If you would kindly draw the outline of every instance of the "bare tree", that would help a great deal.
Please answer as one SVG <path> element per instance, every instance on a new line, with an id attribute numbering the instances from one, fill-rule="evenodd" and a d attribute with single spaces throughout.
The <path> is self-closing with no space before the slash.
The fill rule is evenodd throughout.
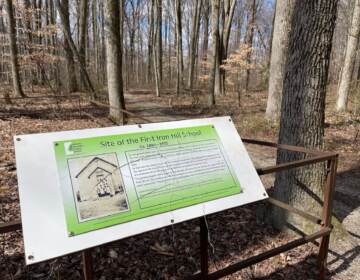
<path id="1" fill-rule="evenodd" d="M 147 66 L 147 70 L 146 81 L 149 82 L 150 82 L 151 78 L 151 69 L 152 61 L 153 49 L 152 51 L 153 46 L 154 26 L 154 10 L 155 0 L 150 0 L 152 1 L 148 1 L 148 53 Z"/>
<path id="2" fill-rule="evenodd" d="M 159 37 L 158 33 L 162 31 L 161 30 L 160 26 L 161 20 L 159 20 L 159 17 L 161 17 L 161 10 L 157 7 L 162 4 L 158 3 L 162 1 L 160 0 L 154 0 L 154 4 L 153 6 L 155 19 L 156 19 L 154 28 L 153 45 L 153 56 L 154 72 L 155 82 L 156 92 L 156 96 L 159 97 L 160 95 L 161 70 L 160 69 L 161 59 L 158 58 L 161 54 L 160 48 L 161 42 L 159 41 Z"/>
<path id="3" fill-rule="evenodd" d="M 236 4 L 236 0 L 224 0 L 223 11 L 222 16 L 223 14 L 223 19 L 221 32 L 219 34 L 219 55 L 218 57 L 215 81 L 215 93 L 225 95 L 225 70 L 220 68 L 220 66 L 227 57 L 229 41 L 231 29 L 232 21 L 235 9 Z"/>
<path id="4" fill-rule="evenodd" d="M 188 86 L 191 90 L 193 86 L 194 77 L 194 73 L 195 63 L 197 51 L 197 47 L 199 38 L 200 16 L 202 1 L 200 0 L 195 0 L 194 7 L 195 5 L 195 10 L 193 14 L 191 36 L 189 54 L 189 67 Z"/>
<path id="5" fill-rule="evenodd" d="M 346 48 L 344 64 L 341 73 L 339 84 L 338 93 L 338 97 L 336 105 L 336 111 L 343 111 L 347 109 L 348 99 L 353 70 L 355 65 L 356 55 L 360 31 L 360 0 L 355 0 L 354 5 L 353 15 L 350 29 L 348 34 L 348 38 Z"/>
<path id="6" fill-rule="evenodd" d="M 122 110 L 125 109 L 125 104 L 123 91 L 122 70 L 122 52 L 120 42 L 123 38 L 120 38 L 120 9 L 122 5 L 119 0 L 104 0 L 105 31 L 106 54 L 107 74 L 107 80 L 109 97 L 110 111 L 110 117 L 118 123 L 124 124 L 125 118 Z"/>
<path id="7" fill-rule="evenodd" d="M 292 15 L 295 1 L 293 0 L 277 0 L 276 4 L 275 13 L 270 60 L 270 67 L 268 93 L 266 113 L 266 117 L 271 120 L 276 120 L 280 113 L 281 101 L 283 85 L 285 62 L 287 54 Z"/>
<path id="8" fill-rule="evenodd" d="M 207 60 L 208 46 L 209 37 L 208 39 L 209 34 L 209 28 L 210 10 L 210 1 L 204 1 L 203 4 L 203 10 L 202 8 L 203 14 L 203 33 L 202 52 L 202 58 L 205 62 Z"/>
<path id="9" fill-rule="evenodd" d="M 156 6 L 156 12 L 157 16 L 156 17 L 157 21 L 157 25 L 158 31 L 156 35 L 157 47 L 158 53 L 157 57 L 158 73 L 159 82 L 163 81 L 162 80 L 163 75 L 162 58 L 163 54 L 162 47 L 162 0 L 156 0 L 157 5 Z"/>
<path id="10" fill-rule="evenodd" d="M 249 11 L 250 16 L 248 21 L 246 33 L 244 42 L 250 47 L 254 46 L 253 45 L 254 32 L 255 28 L 256 14 L 256 8 L 257 8 L 256 4 L 256 0 L 251 0 L 251 3 Z M 245 90 L 248 91 L 249 82 L 250 74 L 250 69 L 246 69 L 245 82 Z M 249 64 L 251 63 L 251 56 L 252 52 L 249 52 L 245 61 Z"/>
<path id="11" fill-rule="evenodd" d="M 12 0 L 6 0 L 5 3 L 5 7 L 7 15 L 8 23 L 8 35 L 10 46 L 10 53 L 12 73 L 13 86 L 14 94 L 17 96 L 25 97 L 25 95 L 22 89 L 19 72 L 18 56 L 18 52 L 16 42 L 16 24 L 15 22 L 13 9 Z"/>
<path id="12" fill-rule="evenodd" d="M 99 41 L 100 37 L 98 33 L 99 29 L 98 28 L 98 22 L 97 18 L 98 14 L 97 15 L 98 9 L 98 4 L 97 0 L 92 0 L 92 38 L 93 56 L 95 69 L 96 79 L 97 77 L 97 82 L 100 82 L 100 78 L 99 59 Z"/>
<path id="13" fill-rule="evenodd" d="M 88 87 L 90 90 L 92 98 L 96 96 L 96 93 L 89 76 L 84 63 L 83 62 L 79 53 L 72 38 L 70 29 L 63 23 L 66 23 L 66 13 L 63 8 L 60 2 L 60 0 L 55 0 L 56 2 L 56 6 L 61 20 L 63 32 L 66 39 L 72 51 L 73 55 L 77 58 L 80 68 L 81 74 L 82 74 Z"/>
<path id="14" fill-rule="evenodd" d="M 67 89 L 69 93 L 77 91 L 77 82 L 76 77 L 75 64 L 73 56 L 73 53 L 70 47 L 68 40 L 64 39 L 64 48 L 66 61 L 67 69 Z M 62 0 L 62 5 L 64 13 L 64 17 L 65 21 L 64 23 L 65 27 L 66 30 L 70 30 L 69 11 L 69 1 L 67 0 Z"/>
<path id="15" fill-rule="evenodd" d="M 88 0 L 80 0 L 80 8 L 79 29 L 79 53 L 82 65 L 83 64 L 86 68 L 86 40 L 87 36 L 88 18 Z M 85 78 L 81 72 L 80 77 L 80 84 L 81 86 L 86 88 L 86 83 Z"/>
<path id="16" fill-rule="evenodd" d="M 283 89 L 279 138 L 279 143 L 283 144 L 296 145 L 318 149 L 323 147 L 326 86 L 327 81 L 333 33 L 335 26 L 338 0 L 315 0 L 311 1 L 295 0 L 295 3 L 291 28 Z M 323 163 L 311 166 L 279 172 L 276 176 L 274 194 L 275 198 L 302 209 L 306 212 L 318 215 L 321 208 L 320 203 L 313 197 L 323 198 L 322 190 L 323 176 L 325 171 Z M 298 217 L 278 209 L 273 210 L 275 226 L 283 228 L 285 220 L 306 233 L 311 229 L 311 225 L 303 220 L 298 220 Z M 277 155 L 277 164 L 302 159 L 306 156 L 302 153 L 286 151 L 279 148 Z M 306 186 L 309 191 L 303 191 Z"/>
<path id="17" fill-rule="evenodd" d="M 215 79 L 217 63 L 219 55 L 219 12 L 220 0 L 212 0 L 212 13 L 211 17 L 212 33 L 212 57 L 213 55 L 212 67 L 210 70 L 209 84 L 209 88 L 208 105 L 211 106 L 215 105 Z"/>
<path id="18" fill-rule="evenodd" d="M 175 15 L 176 21 L 176 47 L 177 67 L 177 72 L 176 89 L 176 93 L 179 94 L 181 89 L 183 85 L 183 62 L 182 41 L 182 27 L 181 6 L 181 0 L 175 0 L 175 11 L 176 17 Z"/>

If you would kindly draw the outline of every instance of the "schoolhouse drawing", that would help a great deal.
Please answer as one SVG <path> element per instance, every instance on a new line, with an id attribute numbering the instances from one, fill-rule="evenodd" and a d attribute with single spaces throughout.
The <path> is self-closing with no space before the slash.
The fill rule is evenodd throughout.
<path id="1" fill-rule="evenodd" d="M 78 181 L 78 185 L 79 189 L 77 193 L 77 198 L 78 202 L 85 201 L 93 200 L 97 200 L 102 197 L 110 196 L 111 197 L 118 193 L 123 193 L 124 191 L 123 182 L 121 174 L 118 166 L 100 157 L 96 156 L 91 159 L 76 175 L 75 177 Z"/>

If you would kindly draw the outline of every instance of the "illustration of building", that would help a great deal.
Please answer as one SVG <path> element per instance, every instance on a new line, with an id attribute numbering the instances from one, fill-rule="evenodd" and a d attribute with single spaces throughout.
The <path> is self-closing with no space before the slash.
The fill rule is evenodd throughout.
<path id="1" fill-rule="evenodd" d="M 122 177 L 118 166 L 110 162 L 99 157 L 94 157 L 81 169 L 75 177 L 78 181 L 79 190 L 77 193 L 77 201 L 97 200 L 101 197 L 108 196 L 112 196 L 120 192 L 122 193 L 124 192 L 123 183 Z"/>

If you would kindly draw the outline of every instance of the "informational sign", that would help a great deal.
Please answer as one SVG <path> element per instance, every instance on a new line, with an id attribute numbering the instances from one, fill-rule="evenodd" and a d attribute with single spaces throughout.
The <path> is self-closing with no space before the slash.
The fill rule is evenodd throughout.
<path id="1" fill-rule="evenodd" d="M 229 117 L 128 126 L 16 136 L 15 143 L 26 260 L 28 264 L 34 263 L 154 229 L 267 198 L 267 195 L 233 124 Z"/>

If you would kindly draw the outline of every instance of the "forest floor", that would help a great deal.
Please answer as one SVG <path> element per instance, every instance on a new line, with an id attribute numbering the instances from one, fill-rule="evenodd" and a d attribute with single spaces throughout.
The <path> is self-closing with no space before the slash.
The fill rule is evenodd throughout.
<path id="1" fill-rule="evenodd" d="M 93 250 L 94 267 L 96 279 L 183 279 L 200 270 L 199 252 L 199 228 L 197 219 L 109 244 Z M 18 196 L 13 143 L 13 135 L 110 126 L 114 125 L 107 117 L 107 110 L 74 98 L 62 101 L 50 98 L 17 100 L 10 104 L 5 104 L 4 100 L 0 100 L 0 223 L 21 218 Z M 325 150 L 337 151 L 340 155 L 334 206 L 334 215 L 341 221 L 347 232 L 344 236 L 332 239 L 330 252 L 328 278 L 334 280 L 360 279 L 360 116 L 351 113 L 337 114 L 333 112 L 335 95 L 330 91 L 327 101 Z M 216 106 L 210 109 L 204 106 L 207 97 L 198 92 L 193 96 L 186 94 L 178 98 L 170 91 L 163 90 L 161 98 L 155 98 L 153 91 L 143 90 L 132 90 L 125 94 L 127 109 L 154 122 L 228 115 L 232 117 L 241 136 L 243 137 L 276 141 L 278 126 L 265 120 L 266 92 L 252 92 L 242 97 L 242 106 L 238 107 L 233 96 L 218 97 Z M 210 266 L 211 271 L 228 265 L 236 261 L 277 246 L 294 238 L 290 235 L 278 232 L 258 219 L 255 211 L 264 204 L 258 203 L 211 215 L 207 218 L 211 241 Z M 24 263 L 23 245 L 21 232 L 14 232 L 0 236 L 0 279 L 81 279 L 80 254 L 74 254 L 54 260 L 26 267 Z M 312 244 L 307 244 L 248 268 L 230 276 L 226 279 L 317 279 L 316 259 L 317 247 Z M 246 145 L 256 167 L 266 166 L 274 164 L 276 155 L 274 149 L 250 145 Z M 265 187 L 272 188 L 273 176 L 262 177 Z M 42 95 L 48 93 L 43 89 L 37 89 L 28 95 Z M 129 123 L 144 122 L 131 117 Z"/>

